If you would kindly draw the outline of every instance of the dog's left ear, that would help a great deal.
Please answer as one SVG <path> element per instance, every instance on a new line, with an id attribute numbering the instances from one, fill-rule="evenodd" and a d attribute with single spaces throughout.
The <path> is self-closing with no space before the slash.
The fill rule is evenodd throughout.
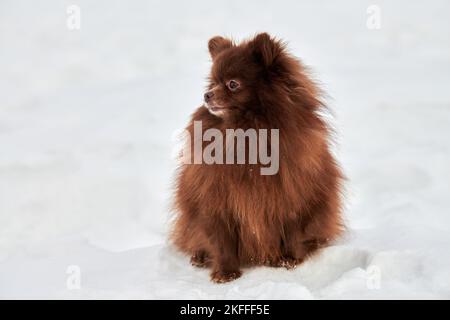
<path id="1" fill-rule="evenodd" d="M 223 50 L 232 47 L 232 41 L 228 39 L 224 38 L 220 36 L 216 36 L 212 38 L 211 38 L 208 43 L 208 49 L 213 60 L 217 55 L 219 53 Z"/>
<path id="2" fill-rule="evenodd" d="M 278 56 L 282 53 L 283 49 L 283 45 L 278 41 L 270 37 L 269 33 L 259 33 L 254 39 L 249 42 L 249 46 L 251 46 L 254 55 L 257 60 L 265 66 L 268 67 L 272 65 L 276 60 Z"/>

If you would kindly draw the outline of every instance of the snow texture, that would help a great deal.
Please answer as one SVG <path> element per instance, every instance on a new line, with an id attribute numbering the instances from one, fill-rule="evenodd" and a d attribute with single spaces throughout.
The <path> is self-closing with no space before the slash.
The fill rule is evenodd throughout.
<path id="1" fill-rule="evenodd" d="M 372 31 L 366 27 L 368 1 L 194 1 L 43 1 L 2 0 L 0 7 L 0 298 L 213 299 L 339 299 L 450 298 L 450 198 L 450 43 L 449 1 L 375 1 L 381 10 L 381 29 Z M 288 41 L 290 50 L 307 64 L 328 95 L 326 100 L 334 114 L 332 121 L 337 135 L 336 154 L 348 177 L 345 218 L 349 230 L 343 239 L 293 271 L 261 267 L 245 270 L 241 279 L 221 286 L 210 282 L 208 272 L 190 266 L 188 257 L 176 252 L 167 242 L 171 187 L 175 165 L 176 133 L 185 126 L 191 112 L 200 104 L 210 63 L 206 45 L 209 38 L 218 34 L 243 39 L 264 30 Z M 66 25 L 68 5 L 77 4 L 81 10 L 81 30 L 69 30 Z M 80 271 L 80 289 L 73 288 L 73 268 Z"/>

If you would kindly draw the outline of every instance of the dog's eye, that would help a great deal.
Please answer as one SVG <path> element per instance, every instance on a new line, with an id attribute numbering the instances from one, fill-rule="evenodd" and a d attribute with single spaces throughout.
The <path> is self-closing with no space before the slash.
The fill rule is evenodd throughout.
<path id="1" fill-rule="evenodd" d="M 239 88 L 240 85 L 239 82 L 238 82 L 234 80 L 231 80 L 227 83 L 227 87 L 232 91 L 234 91 Z"/>

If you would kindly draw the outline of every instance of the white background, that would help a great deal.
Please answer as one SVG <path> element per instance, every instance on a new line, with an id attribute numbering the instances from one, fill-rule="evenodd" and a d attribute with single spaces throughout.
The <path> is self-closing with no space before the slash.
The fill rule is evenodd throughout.
<path id="1" fill-rule="evenodd" d="M 450 25 L 448 1 L 320 1 L 199 1 L 41 1 L 1 0 L 0 5 L 0 298 L 288 298 L 450 298 L 449 214 L 450 188 Z M 188 258 L 174 251 L 167 243 L 167 239 L 176 132 L 185 126 L 191 112 L 200 105 L 210 62 L 206 40 L 215 35 L 225 35 L 240 40 L 263 30 L 288 41 L 290 50 L 312 69 L 314 76 L 328 94 L 326 100 L 334 114 L 333 124 L 337 134 L 336 154 L 348 177 L 345 217 L 349 231 L 340 242 L 293 271 L 265 268 L 245 270 L 243 277 L 229 284 L 217 285 L 210 283 L 207 271 L 191 268 Z M 366 25 L 367 7 L 375 3 L 381 8 L 381 30 L 369 30 Z M 68 30 L 66 8 L 73 3 L 81 8 L 81 30 Z M 67 267 L 77 265 L 81 272 L 81 289 L 69 290 Z"/>

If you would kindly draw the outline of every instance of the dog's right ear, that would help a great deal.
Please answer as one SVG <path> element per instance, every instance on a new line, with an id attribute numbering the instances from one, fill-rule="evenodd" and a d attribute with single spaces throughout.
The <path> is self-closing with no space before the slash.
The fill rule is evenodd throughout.
<path id="1" fill-rule="evenodd" d="M 249 45 L 253 48 L 253 52 L 256 59 L 266 67 L 270 67 L 276 60 L 284 50 L 284 46 L 281 42 L 274 39 L 267 33 L 261 33 L 256 35 L 254 39 L 250 41 Z"/>
<path id="2" fill-rule="evenodd" d="M 232 47 L 232 41 L 228 39 L 224 38 L 220 36 L 216 36 L 212 38 L 211 38 L 208 43 L 208 49 L 213 60 L 217 55 L 219 53 L 225 49 Z"/>

